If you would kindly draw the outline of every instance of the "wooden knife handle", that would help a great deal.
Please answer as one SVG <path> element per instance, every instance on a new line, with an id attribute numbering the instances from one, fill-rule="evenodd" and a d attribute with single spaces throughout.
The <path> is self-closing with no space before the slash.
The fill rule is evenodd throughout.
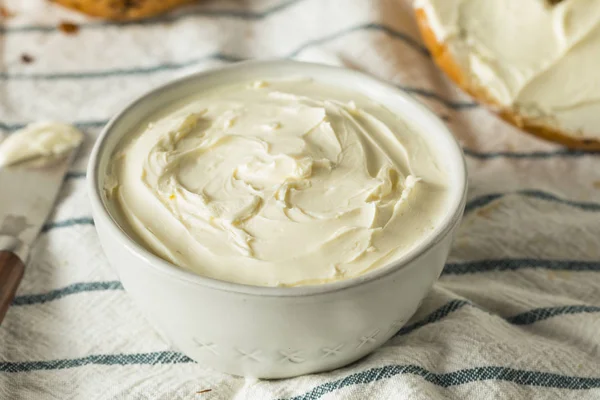
<path id="1" fill-rule="evenodd" d="M 23 276 L 25 267 L 24 263 L 13 253 L 9 251 L 0 251 L 0 324 L 14 298 L 18 286 Z"/>

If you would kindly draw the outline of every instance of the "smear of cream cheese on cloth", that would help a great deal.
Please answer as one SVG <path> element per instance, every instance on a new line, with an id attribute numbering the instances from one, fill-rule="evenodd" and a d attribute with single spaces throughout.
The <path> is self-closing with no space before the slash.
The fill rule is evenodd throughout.
<path id="1" fill-rule="evenodd" d="M 182 105 L 155 118 L 132 137 L 115 156 L 105 185 L 108 198 L 116 202 L 128 224 L 146 247 L 172 263 L 202 275 L 227 281 L 264 286 L 316 284 L 354 277 L 391 262 L 414 246 L 430 232 L 442 216 L 446 194 L 445 180 L 423 140 L 390 111 L 360 95 L 309 80 L 291 80 L 237 85 L 199 94 Z"/>

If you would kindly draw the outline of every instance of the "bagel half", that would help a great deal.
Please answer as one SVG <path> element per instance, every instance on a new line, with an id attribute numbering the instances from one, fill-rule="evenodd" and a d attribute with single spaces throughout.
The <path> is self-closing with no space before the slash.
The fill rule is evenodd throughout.
<path id="1" fill-rule="evenodd" d="M 503 105 L 496 96 L 475 77 L 471 74 L 467 59 L 463 49 L 455 45 L 452 40 L 439 40 L 431 24 L 438 23 L 430 20 L 432 14 L 421 6 L 422 2 L 416 2 L 415 7 L 416 19 L 425 44 L 436 63 L 452 81 L 479 102 L 487 106 L 505 120 L 527 132 L 550 141 L 556 142 L 575 149 L 594 150 L 600 150 L 600 124 L 595 128 L 597 132 L 586 132 L 579 129 L 571 130 L 563 128 L 558 121 L 554 120 L 552 115 L 542 118 L 525 114 L 517 104 Z M 542 1 L 540 0 L 521 0 L 525 1 Z M 557 6 L 548 3 L 548 7 Z M 600 54 L 600 42 L 597 53 Z M 600 114 L 600 102 L 597 109 Z M 520 43 L 514 43 L 516 47 Z M 502 35 L 503 31 L 497 34 Z"/>
<path id="2" fill-rule="evenodd" d="M 61 5 L 92 16 L 115 20 L 134 20 L 146 18 L 158 15 L 181 5 L 188 3 L 194 0 L 50 0 Z"/>

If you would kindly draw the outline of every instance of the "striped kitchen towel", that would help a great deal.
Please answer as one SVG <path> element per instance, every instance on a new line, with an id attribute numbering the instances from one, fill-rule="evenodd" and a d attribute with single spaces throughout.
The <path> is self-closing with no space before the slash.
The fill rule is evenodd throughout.
<path id="1" fill-rule="evenodd" d="M 87 140 L 66 180 L 56 207 L 37 242 L 19 292 L 0 329 L 0 399 L 359 399 L 600 399 L 600 154 L 569 151 L 535 139 L 505 124 L 455 88 L 435 67 L 417 32 L 409 0 L 208 0 L 151 21 L 127 23 L 98 22 L 56 7 L 45 0 L 4 0 L 4 7 L 16 15 L 3 21 L 0 30 L 0 130 L 5 136 L 32 120 L 53 119 L 72 123 L 85 131 Z M 174 350 L 151 328 L 131 302 L 100 249 L 85 188 L 85 166 L 91 146 L 107 119 L 132 99 L 155 86 L 188 73 L 236 61 L 261 57 L 284 57 L 340 64 L 383 78 L 414 95 L 442 117 L 464 145 L 470 174 L 470 189 L 466 214 L 444 273 L 410 322 L 380 349 L 359 362 L 337 371 L 277 381 L 246 380 L 209 370 Z M 69 35 L 56 28 L 64 19 L 78 23 L 79 31 Z"/>

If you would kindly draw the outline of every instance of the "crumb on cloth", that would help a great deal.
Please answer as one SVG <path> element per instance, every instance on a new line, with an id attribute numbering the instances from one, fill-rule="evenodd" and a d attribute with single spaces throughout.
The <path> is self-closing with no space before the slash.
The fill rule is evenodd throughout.
<path id="1" fill-rule="evenodd" d="M 3 6 L 0 6 L 0 17 L 3 18 L 7 18 L 5 19 L 11 18 L 15 16 L 15 13 L 7 8 Z"/>
<path id="2" fill-rule="evenodd" d="M 29 64 L 34 62 L 35 60 L 35 58 L 30 55 L 26 53 L 22 53 L 24 54 L 21 54 L 20 59 L 23 64 Z"/>
<path id="3" fill-rule="evenodd" d="M 62 32 L 66 34 L 73 35 L 77 34 L 79 30 L 79 26 L 76 24 L 72 22 L 66 21 L 62 21 L 59 25 L 58 27 Z"/>

